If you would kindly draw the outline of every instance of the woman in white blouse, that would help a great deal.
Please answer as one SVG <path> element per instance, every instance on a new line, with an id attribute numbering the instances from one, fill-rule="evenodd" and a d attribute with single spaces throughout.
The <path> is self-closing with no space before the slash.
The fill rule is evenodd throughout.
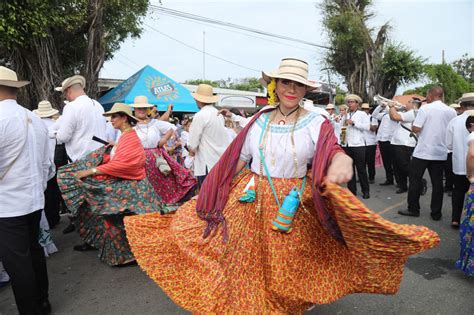
<path id="1" fill-rule="evenodd" d="M 196 181 L 191 172 L 175 161 L 166 151 L 163 147 L 172 136 L 174 132 L 173 126 L 171 123 L 151 118 L 150 115 L 154 104 L 149 104 L 146 96 L 137 96 L 131 106 L 134 108 L 134 114 L 139 120 L 135 128 L 145 150 L 146 159 L 146 163 L 145 167 L 148 178 L 154 188 L 156 193 L 161 197 L 164 203 L 171 204 L 182 201 L 184 197 L 192 197 Z"/>

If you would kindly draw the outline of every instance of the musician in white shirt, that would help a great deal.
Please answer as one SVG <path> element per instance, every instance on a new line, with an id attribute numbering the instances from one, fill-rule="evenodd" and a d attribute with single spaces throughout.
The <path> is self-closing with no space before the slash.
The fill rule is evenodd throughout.
<path id="1" fill-rule="evenodd" d="M 404 193 L 408 191 L 408 186 L 409 168 L 412 154 L 416 144 L 416 135 L 412 133 L 411 128 L 416 116 L 418 109 L 421 104 L 421 100 L 417 98 L 413 98 L 406 106 L 406 112 L 398 112 L 396 107 L 392 104 L 389 104 L 389 113 L 390 119 L 398 123 L 393 135 L 391 142 L 393 153 L 396 158 L 393 159 L 394 168 L 398 176 L 399 189 L 395 192 L 398 194 Z"/>
<path id="2" fill-rule="evenodd" d="M 19 81 L 15 72 L 5 67 L 0 67 L 0 219 L 0 256 L 6 270 L 10 277 L 17 307 L 20 314 L 40 314 L 51 313 L 51 306 L 48 300 L 48 278 L 44 251 L 38 241 L 41 213 L 44 206 L 44 192 L 51 163 L 48 148 L 48 130 L 38 116 L 16 103 L 18 89 L 28 84 L 28 81 Z"/>
<path id="3" fill-rule="evenodd" d="M 362 103 L 361 110 L 367 114 L 369 118 L 370 122 L 370 130 L 364 131 L 365 140 L 366 144 L 366 164 L 368 175 L 369 183 L 372 184 L 374 183 L 376 171 L 375 170 L 376 144 L 377 145 L 376 135 L 376 131 L 378 128 L 378 123 L 377 119 L 373 118 L 370 112 L 370 107 L 368 103 Z"/>
<path id="4" fill-rule="evenodd" d="M 62 92 L 65 97 L 69 102 L 65 105 L 58 129 L 56 133 L 56 138 L 59 144 L 64 143 L 69 157 L 73 162 L 78 160 L 86 155 L 104 145 L 91 139 L 94 136 L 104 140 L 108 140 L 107 131 L 106 120 L 103 115 L 104 111 L 103 107 L 96 101 L 88 97 L 85 93 L 84 88 L 86 83 L 85 78 L 79 75 L 75 75 L 63 81 L 62 86 L 55 89 Z"/>
<path id="5" fill-rule="evenodd" d="M 386 175 L 386 181 L 380 184 L 381 186 L 394 185 L 394 176 L 396 180 L 398 175 L 394 172 L 393 165 L 393 158 L 394 156 L 391 144 L 390 143 L 391 139 L 398 124 L 390 119 L 389 112 L 387 107 L 385 103 L 378 106 L 374 111 L 372 115 L 374 117 L 380 122 L 377 135 L 377 140 L 379 144 L 379 148 L 381 154 Z"/>
<path id="6" fill-rule="evenodd" d="M 342 145 L 347 155 L 349 155 L 353 160 L 353 169 L 357 169 L 357 173 L 362 191 L 363 200 L 370 198 L 370 190 L 366 167 L 365 147 L 366 145 L 364 133 L 370 129 L 370 118 L 363 112 L 358 110 L 359 105 L 362 103 L 362 99 L 358 95 L 350 94 L 345 97 L 345 103 L 349 106 L 349 111 L 346 115 L 344 124 L 347 126 L 346 135 L 346 142 Z M 349 189 L 355 196 L 357 192 L 356 178 L 354 175 L 347 185 Z"/>
<path id="7" fill-rule="evenodd" d="M 446 139 L 447 148 L 452 151 L 452 170 L 454 174 L 454 184 L 452 196 L 452 218 L 451 225 L 454 227 L 459 227 L 464 201 L 464 197 L 469 188 L 469 181 L 466 176 L 466 172 L 467 140 L 469 133 L 466 128 L 466 121 L 468 117 L 474 115 L 474 93 L 465 93 L 459 101 L 463 113 L 451 120 L 447 128 Z"/>
<path id="8" fill-rule="evenodd" d="M 407 196 L 408 209 L 397 211 L 402 215 L 419 217 L 420 208 L 419 200 L 422 186 L 422 178 L 426 169 L 428 169 L 432 185 L 431 207 L 431 218 L 436 221 L 441 220 L 442 216 L 443 192 L 443 188 L 442 175 L 445 162 L 447 158 L 446 133 L 447 127 L 449 123 L 456 115 L 456 111 L 442 102 L 444 95 L 443 87 L 435 86 L 428 91 L 426 99 L 428 104 L 424 105 L 420 108 L 412 126 L 412 132 L 419 133 L 418 142 L 414 150 L 410 166 L 408 197 Z"/>
<path id="9" fill-rule="evenodd" d="M 195 155 L 194 166 L 194 174 L 198 180 L 199 186 L 201 186 L 205 178 L 212 168 L 217 162 L 226 149 L 229 144 L 229 140 L 224 123 L 224 117 L 221 116 L 216 108 L 212 104 L 218 101 L 218 97 L 213 95 L 213 90 L 211 86 L 204 84 L 200 84 L 196 92 L 191 93 L 201 111 L 195 114 L 189 132 L 188 150 L 192 156 Z"/>

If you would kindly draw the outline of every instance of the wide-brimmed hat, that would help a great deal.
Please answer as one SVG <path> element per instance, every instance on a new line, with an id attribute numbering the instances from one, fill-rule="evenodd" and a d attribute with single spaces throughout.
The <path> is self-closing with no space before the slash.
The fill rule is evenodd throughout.
<path id="1" fill-rule="evenodd" d="M 86 82 L 85 78 L 83 76 L 79 75 L 75 75 L 66 79 L 62 82 L 60 87 L 56 87 L 55 90 L 58 91 L 62 92 L 73 85 L 78 84 L 79 84 L 83 87 L 81 88 L 85 88 Z"/>
<path id="2" fill-rule="evenodd" d="M 0 67 L 0 85 L 2 86 L 6 86 L 10 87 L 19 88 L 29 84 L 31 82 L 27 81 L 19 81 L 16 72 L 8 68 L 1 66 Z"/>
<path id="3" fill-rule="evenodd" d="M 316 88 L 319 86 L 316 82 L 308 80 L 308 65 L 305 61 L 294 58 L 285 58 L 281 60 L 281 61 L 278 69 L 268 72 L 263 71 L 262 74 L 263 83 L 270 83 L 273 78 L 278 79 L 286 79 L 301 83 L 307 86 L 307 89 L 311 90 Z"/>
<path id="4" fill-rule="evenodd" d="M 134 99 L 134 103 L 129 105 L 134 108 L 148 108 L 156 106 L 148 103 L 148 98 L 145 96 L 136 96 Z"/>
<path id="5" fill-rule="evenodd" d="M 349 94 L 345 96 L 344 101 L 346 103 L 350 100 L 354 100 L 360 104 L 363 102 L 361 98 L 361 97 L 357 96 L 359 95 L 353 94 Z"/>
<path id="6" fill-rule="evenodd" d="M 58 113 L 59 113 L 59 111 L 53 108 L 50 102 L 45 100 L 38 103 L 38 108 L 35 110 L 32 111 L 37 115 L 42 118 L 45 118 L 50 117 Z"/>
<path id="7" fill-rule="evenodd" d="M 335 109 L 335 105 L 331 103 L 330 103 L 324 108 L 327 110 L 331 109 Z"/>
<path id="8" fill-rule="evenodd" d="M 133 120 L 138 121 L 138 118 L 134 117 L 136 116 L 133 116 L 131 107 L 123 103 L 115 103 L 110 110 L 104 113 L 103 112 L 103 116 L 110 116 L 116 113 L 122 113 L 128 116 L 133 119 Z"/>
<path id="9" fill-rule="evenodd" d="M 462 106 L 456 103 L 452 103 L 454 104 L 450 104 L 449 107 L 456 109 L 461 107 Z"/>
<path id="10" fill-rule="evenodd" d="M 213 94 L 213 87 L 207 84 L 199 84 L 197 90 L 191 94 L 194 99 L 200 102 L 208 104 L 215 103 L 218 101 L 218 96 Z"/>
<path id="11" fill-rule="evenodd" d="M 361 109 L 370 109 L 370 105 L 368 103 L 364 103 L 361 105 Z"/>
<path id="12" fill-rule="evenodd" d="M 467 101 L 471 102 L 474 101 L 474 92 L 470 92 L 468 93 L 464 93 L 460 99 L 456 101 L 462 105 L 461 103 L 464 102 L 469 102 Z"/>

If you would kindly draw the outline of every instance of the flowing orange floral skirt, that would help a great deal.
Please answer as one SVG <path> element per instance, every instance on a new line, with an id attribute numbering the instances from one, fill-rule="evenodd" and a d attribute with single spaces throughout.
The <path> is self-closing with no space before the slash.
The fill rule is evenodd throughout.
<path id="1" fill-rule="evenodd" d="M 252 175 L 259 183 L 259 176 L 246 171 L 235 179 L 224 214 L 226 218 L 229 236 L 228 242 L 224 244 L 221 232 L 203 240 L 204 222 L 197 217 L 194 199 L 183 205 L 176 214 L 162 215 L 156 213 L 125 217 L 126 233 L 133 252 L 141 268 L 181 307 L 196 313 L 301 313 L 311 305 L 330 303 L 348 294 L 358 292 L 392 294 L 397 293 L 403 274 L 404 264 L 408 256 L 436 246 L 439 241 L 439 235 L 425 227 L 392 223 L 369 210 L 346 189 L 332 184 L 328 185 L 324 194 L 329 207 L 334 213 L 346 241 L 346 246 L 332 238 L 319 223 L 314 208 L 311 193 L 311 182 L 309 178 L 303 196 L 304 209 L 301 205 L 293 223 L 293 230 L 288 234 L 272 231 L 271 223 L 277 215 L 278 207 L 266 178 L 261 178 L 261 193 L 253 203 L 242 203 L 238 201 Z M 273 179 L 281 201 L 295 185 L 301 187 L 301 179 Z M 257 205 L 261 200 L 261 210 L 257 212 Z"/>

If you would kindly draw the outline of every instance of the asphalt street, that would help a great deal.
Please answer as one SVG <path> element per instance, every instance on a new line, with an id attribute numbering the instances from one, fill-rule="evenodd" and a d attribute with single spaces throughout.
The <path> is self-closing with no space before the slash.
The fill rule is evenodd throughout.
<path id="1" fill-rule="evenodd" d="M 392 222 L 424 225 L 439 233 L 441 240 L 439 247 L 410 258 L 406 265 L 404 276 L 399 292 L 395 295 L 387 296 L 382 295 L 354 294 L 346 297 L 330 305 L 318 305 L 307 314 L 474 314 L 474 278 L 470 278 L 454 268 L 454 264 L 459 254 L 459 232 L 450 227 L 451 201 L 447 194 L 444 195 L 443 216 L 442 221 L 432 221 L 429 215 L 429 205 L 431 190 L 421 199 L 422 210 L 420 218 L 404 217 L 397 214 L 397 210 L 406 209 L 406 194 L 396 195 L 394 186 L 383 187 L 379 185 L 383 180 L 383 169 L 378 169 L 376 183 L 371 185 L 371 199 L 364 201 L 371 209 Z M 100 262 L 95 251 L 89 252 L 74 252 L 72 246 L 81 242 L 76 233 L 64 235 L 60 232 L 67 224 L 67 219 L 63 217 L 60 225 L 53 230 L 53 239 L 60 251 L 47 259 L 50 284 L 50 299 L 54 314 L 181 314 L 187 313 L 166 296 L 160 288 L 142 272 L 138 266 L 110 267 Z M 17 314 L 11 287 L 0 288 L 0 314 Z"/>

